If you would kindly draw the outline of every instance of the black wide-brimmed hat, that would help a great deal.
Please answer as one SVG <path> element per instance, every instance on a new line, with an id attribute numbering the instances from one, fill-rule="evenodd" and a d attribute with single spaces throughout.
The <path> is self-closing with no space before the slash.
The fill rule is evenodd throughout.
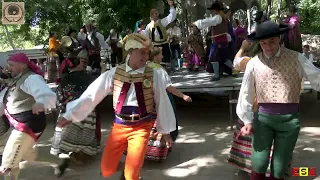
<path id="1" fill-rule="evenodd" d="M 213 2 L 209 8 L 206 9 L 211 10 L 216 10 L 221 11 L 219 10 L 224 10 L 224 6 L 222 2 L 219 0 L 217 0 Z"/>
<path id="2" fill-rule="evenodd" d="M 267 21 L 262 23 L 256 27 L 256 31 L 247 36 L 247 39 L 250 41 L 259 41 L 274 37 L 282 35 L 285 32 L 289 30 L 289 28 L 277 24 L 277 23 L 271 21 Z"/>
<path id="3" fill-rule="evenodd" d="M 265 16 L 264 15 L 263 11 L 259 11 L 257 12 L 256 12 L 254 21 L 256 22 L 260 21 L 261 18 Z"/>

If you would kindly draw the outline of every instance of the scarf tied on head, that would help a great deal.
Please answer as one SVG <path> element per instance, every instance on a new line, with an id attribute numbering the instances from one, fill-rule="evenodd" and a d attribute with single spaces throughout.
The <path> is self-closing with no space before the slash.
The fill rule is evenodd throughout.
<path id="1" fill-rule="evenodd" d="M 26 64 L 30 70 L 36 74 L 41 75 L 39 76 L 44 76 L 44 72 L 41 71 L 41 70 L 36 64 L 29 60 L 29 59 L 26 54 L 22 53 L 16 53 L 18 54 L 14 54 L 9 57 L 8 61 L 17 62 L 24 64 Z"/>

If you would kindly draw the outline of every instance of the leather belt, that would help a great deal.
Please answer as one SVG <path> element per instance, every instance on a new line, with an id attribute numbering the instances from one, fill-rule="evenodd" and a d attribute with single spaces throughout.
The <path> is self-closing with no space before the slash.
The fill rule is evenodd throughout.
<path id="1" fill-rule="evenodd" d="M 121 114 L 116 114 L 116 117 L 121 120 L 126 121 L 132 122 L 142 120 L 142 119 L 147 117 L 150 116 L 151 116 L 150 112 L 149 114 L 142 115 L 138 114 L 127 115 Z"/>

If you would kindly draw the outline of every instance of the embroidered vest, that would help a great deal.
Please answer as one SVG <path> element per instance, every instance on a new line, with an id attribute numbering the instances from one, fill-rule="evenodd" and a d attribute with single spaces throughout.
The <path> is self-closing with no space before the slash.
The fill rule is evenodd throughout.
<path id="1" fill-rule="evenodd" d="M 88 35 L 87 35 L 85 40 L 84 43 L 85 48 L 88 50 L 88 55 L 90 56 L 96 54 L 100 55 L 101 46 L 97 37 L 96 38 L 96 33 L 98 32 L 94 31 L 93 31 L 91 36 L 91 40 L 93 41 L 93 45 L 92 43 L 88 38 Z"/>
<path id="2" fill-rule="evenodd" d="M 121 110 L 126 97 L 132 83 L 133 82 L 136 93 L 138 103 L 139 107 L 140 115 L 144 115 L 152 112 L 154 108 L 153 81 L 153 69 L 147 66 L 143 74 L 130 74 L 126 72 L 126 65 L 122 64 L 117 67 L 114 77 L 113 98 L 113 106 L 116 114 L 121 114 Z"/>
<path id="3" fill-rule="evenodd" d="M 162 45 L 168 43 L 168 38 L 166 30 L 166 26 L 165 28 L 160 22 L 160 20 L 159 19 L 158 23 L 151 22 L 148 26 L 149 28 L 150 35 L 149 35 L 151 40 L 152 40 L 153 45 Z M 156 29 L 158 32 L 160 41 L 156 41 L 155 38 L 155 33 Z"/>
<path id="4" fill-rule="evenodd" d="M 6 98 L 7 102 L 6 107 L 7 105 L 7 109 L 10 114 L 16 114 L 32 110 L 32 106 L 35 102 L 34 98 L 30 95 L 23 91 L 20 87 L 28 77 L 34 73 L 30 71 L 28 71 L 20 76 L 11 80 L 8 84 L 8 92 L 6 96 L 3 98 Z"/>
<path id="5" fill-rule="evenodd" d="M 258 55 L 259 61 L 254 67 L 254 74 L 257 97 L 258 103 L 299 103 L 301 86 L 302 79 L 298 71 L 299 68 L 298 53 L 294 51 L 285 48 L 281 48 L 279 57 L 272 58 L 268 60 L 260 53 Z"/>
<path id="6" fill-rule="evenodd" d="M 226 20 L 222 18 L 222 22 L 216 26 L 212 26 L 211 29 L 211 37 L 213 42 L 218 43 L 228 43 L 227 36 L 228 31 L 228 27 L 227 20 Z"/>

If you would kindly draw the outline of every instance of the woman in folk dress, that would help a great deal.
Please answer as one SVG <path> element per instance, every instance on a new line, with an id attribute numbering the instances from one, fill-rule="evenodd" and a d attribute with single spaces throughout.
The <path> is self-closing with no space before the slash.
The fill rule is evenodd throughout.
<path id="1" fill-rule="evenodd" d="M 101 138 L 100 133 L 100 121 L 96 117 L 94 112 L 81 122 L 74 122 L 69 126 L 62 128 L 56 127 L 51 149 L 50 153 L 57 156 L 63 160 L 61 165 L 57 168 L 55 174 L 59 177 L 63 175 L 65 170 L 69 165 L 71 159 L 78 164 L 83 164 L 89 158 L 96 155 L 100 152 L 100 142 Z M 60 83 L 56 91 L 58 99 L 57 103 L 57 107 L 61 116 L 66 110 L 66 104 L 80 97 L 82 93 L 86 90 L 93 80 L 92 76 L 88 74 L 85 70 L 88 63 L 87 55 L 83 52 L 87 50 L 82 50 L 77 57 L 69 58 L 64 61 L 71 61 L 66 63 L 70 68 L 72 70 L 62 78 Z"/>

